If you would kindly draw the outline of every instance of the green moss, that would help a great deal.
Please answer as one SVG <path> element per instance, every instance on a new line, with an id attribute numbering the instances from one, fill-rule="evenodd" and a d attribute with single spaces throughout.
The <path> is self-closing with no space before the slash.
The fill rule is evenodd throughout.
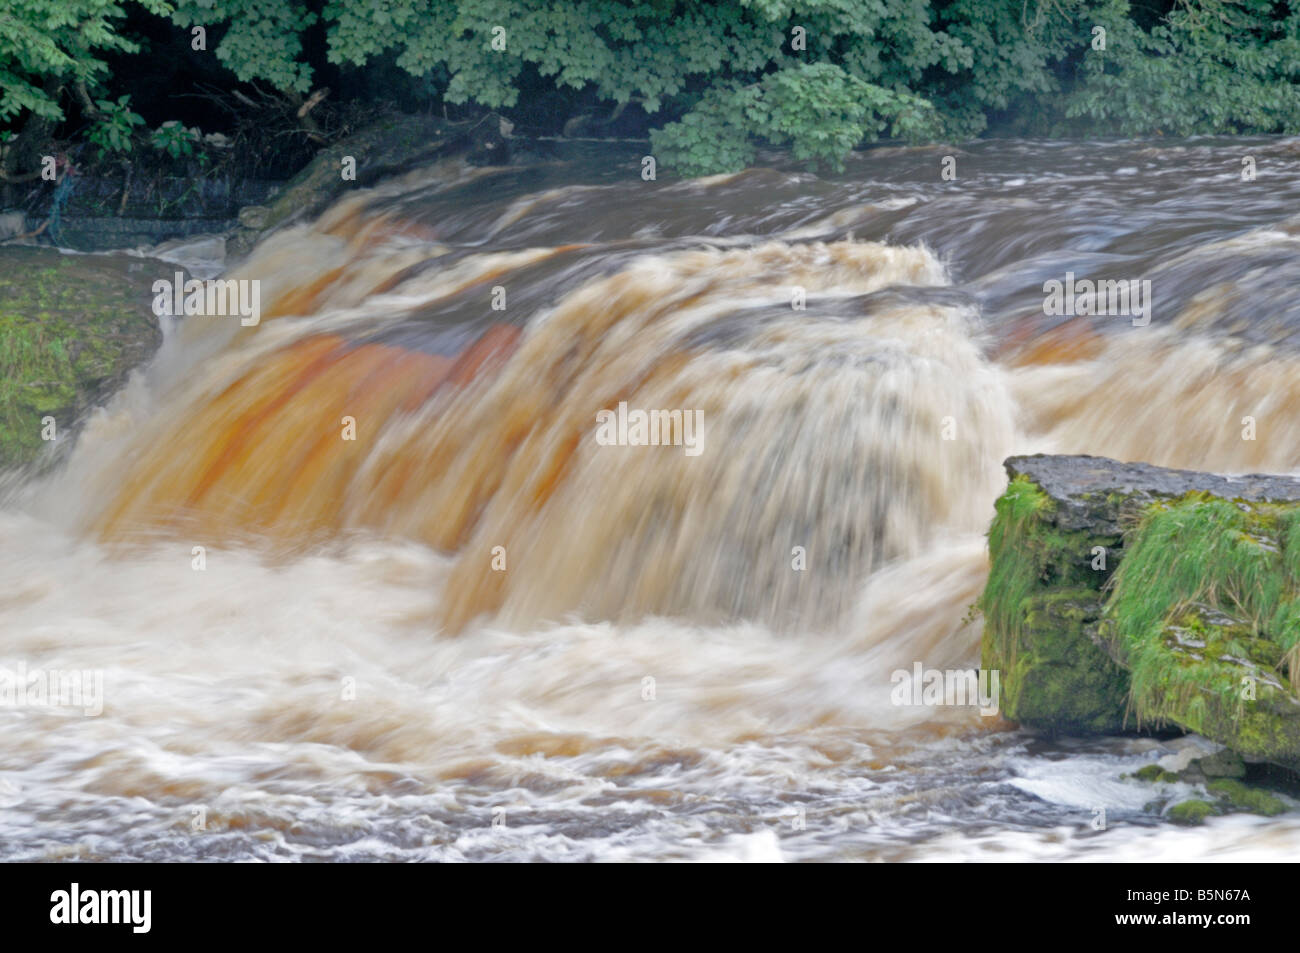
<path id="1" fill-rule="evenodd" d="M 1217 813 L 1215 806 L 1203 800 L 1193 800 L 1183 801 L 1171 808 L 1168 813 L 1168 818 L 1173 822 L 1180 825 L 1193 826 L 1202 824 L 1205 818 Z"/>
<path id="2" fill-rule="evenodd" d="M 1179 774 L 1166 770 L 1157 764 L 1149 764 L 1135 772 L 1132 777 L 1138 780 L 1149 783 L 1175 783 L 1183 780 Z"/>
<path id="3" fill-rule="evenodd" d="M 1182 727 L 1220 742 L 1239 754 L 1300 768 L 1300 564 L 1300 503 L 1248 503 L 1195 494 L 1144 506 L 1114 491 L 1057 503 L 1027 477 L 1016 476 L 1001 499 L 988 537 L 993 568 L 979 605 L 985 620 L 982 665 L 1002 672 L 1002 712 L 1022 725 L 1076 734 L 1113 731 L 1129 724 L 1139 728 Z M 1123 538 L 1107 538 L 1077 529 L 1090 513 L 1105 514 L 1097 525 L 1125 527 Z M 1104 546 L 1114 573 L 1093 569 L 1095 547 Z"/>
<path id="4" fill-rule="evenodd" d="M 1101 588 L 1107 573 L 1092 569 L 1092 551 L 1097 544 L 1111 548 L 1119 541 L 1060 529 L 1051 521 L 1056 504 L 1028 479 L 1016 478 L 996 504 L 997 513 L 988 537 L 993 568 L 979 605 L 985 620 L 982 660 L 983 668 L 1001 671 L 1002 709 L 1006 716 L 1025 725 L 1075 733 L 1109 732 L 1122 728 L 1127 694 L 1127 678 L 1098 645 L 1095 629 L 1101 610 Z"/>
<path id="5" fill-rule="evenodd" d="M 1007 490 L 995 505 L 996 515 L 989 534 L 991 565 L 990 577 L 980 602 L 980 608 L 985 620 L 985 667 L 990 667 L 990 661 L 999 661 L 1008 666 L 1014 664 L 1021 626 L 1021 606 L 1024 600 L 1039 583 L 1042 571 L 1041 560 L 1019 545 L 1028 536 L 1039 512 L 1052 506 L 1052 501 L 1030 481 L 1018 477 L 1010 483 Z"/>
<path id="6" fill-rule="evenodd" d="M 1208 790 L 1221 798 L 1231 810 L 1244 811 L 1272 817 L 1286 812 L 1287 806 L 1281 799 L 1262 789 L 1251 787 L 1238 780 L 1230 778 L 1219 778 L 1208 783 Z"/>
<path id="7" fill-rule="evenodd" d="M 49 444 L 42 439 L 43 417 L 54 417 L 59 433 L 67 433 L 81 412 L 103 395 L 156 347 L 161 334 L 149 309 L 148 281 L 174 272 L 175 268 L 156 261 L 148 271 L 139 259 L 64 255 L 47 248 L 0 248 L 0 467 L 27 463 Z"/>
<path id="8" fill-rule="evenodd" d="M 1296 627 L 1300 538 L 1295 507 L 1283 504 L 1253 504 L 1194 495 L 1150 507 L 1126 543 L 1124 559 L 1112 580 L 1113 592 L 1105 610 L 1107 636 L 1113 639 L 1115 653 L 1131 672 L 1132 707 L 1140 723 L 1174 724 L 1220 741 L 1239 753 L 1290 764 L 1300 760 L 1300 703 L 1291 686 L 1290 650 L 1300 637 Z"/>

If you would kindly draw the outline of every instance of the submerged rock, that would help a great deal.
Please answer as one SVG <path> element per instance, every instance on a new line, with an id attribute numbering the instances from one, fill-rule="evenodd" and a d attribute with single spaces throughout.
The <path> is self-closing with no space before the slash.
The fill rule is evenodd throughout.
<path id="1" fill-rule="evenodd" d="M 1207 776 L 1241 777 L 1241 757 L 1300 769 L 1300 480 L 1276 475 L 1222 476 L 1084 456 L 1037 456 L 1008 459 L 1009 488 L 999 501 L 990 536 L 992 572 L 980 605 L 986 618 L 982 665 L 1002 671 L 1003 713 L 1029 727 L 1071 733 L 1178 728 L 1203 735 L 1231 750 L 1202 764 Z"/>
<path id="2" fill-rule="evenodd" d="M 47 248 L 0 246 L 0 470 L 32 462 L 42 450 L 63 440 L 83 413 L 112 392 L 134 368 L 151 357 L 161 342 L 161 328 L 151 308 L 152 281 L 177 269 L 162 262 L 122 255 L 75 255 Z M 53 429 L 44 421 L 53 418 Z"/>

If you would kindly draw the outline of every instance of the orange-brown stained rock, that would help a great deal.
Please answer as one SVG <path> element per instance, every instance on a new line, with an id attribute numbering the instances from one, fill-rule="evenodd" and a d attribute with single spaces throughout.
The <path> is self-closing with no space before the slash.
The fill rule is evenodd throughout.
<path id="1" fill-rule="evenodd" d="M 194 409 L 182 426 L 174 427 L 126 473 L 118 499 L 97 526 L 108 537 L 165 525 L 186 524 L 213 540 L 245 535 L 268 535 L 290 543 L 334 533 L 343 526 L 346 490 L 369 457 L 386 427 L 398 416 L 416 411 L 444 386 L 459 388 L 493 369 L 512 352 L 519 338 L 519 329 L 501 324 L 489 329 L 456 359 L 377 343 L 355 345 L 336 335 L 314 335 L 281 349 Z M 385 510 L 408 480 L 439 479 L 439 471 L 425 471 L 418 454 L 405 454 L 399 446 L 394 459 L 401 463 L 375 486 L 374 506 Z M 344 439 L 345 417 L 352 418 L 355 439 Z"/>
<path id="2" fill-rule="evenodd" d="M 472 530 L 480 511 L 500 483 L 515 447 L 532 424 L 534 415 L 520 411 L 495 422 L 490 435 L 474 425 L 439 427 L 433 436 L 426 430 L 399 446 L 386 447 L 358 493 L 356 519 L 360 524 L 385 531 L 406 533 L 444 550 L 456 550 Z M 457 389 L 494 374 L 519 346 L 520 329 L 509 325 L 493 325 L 456 359 L 446 376 L 446 386 Z M 435 505 L 428 502 L 428 493 L 454 469 L 461 491 Z M 469 447 L 474 449 L 467 459 L 464 455 Z"/>
<path id="3" fill-rule="evenodd" d="M 132 466 L 115 505 L 99 522 L 100 531 L 111 536 L 181 521 L 221 539 L 244 533 L 279 532 L 297 534 L 337 528 L 342 490 L 394 410 L 432 392 L 450 368 L 450 360 L 379 345 L 352 346 L 334 335 L 319 335 L 288 346 L 213 397 Z M 344 415 L 356 418 L 356 440 L 342 440 Z"/>
<path id="4" fill-rule="evenodd" d="M 105 535 L 121 535 L 124 530 L 135 531 L 188 518 L 187 504 L 192 495 L 216 478 L 222 458 L 230 453 L 244 428 L 264 416 L 275 413 L 286 389 L 293 389 L 301 379 L 321 372 L 345 344 L 340 338 L 323 335 L 299 341 L 281 351 L 277 356 L 243 375 L 190 414 L 180 415 L 126 471 L 113 505 L 97 520 L 96 528 Z"/>
<path id="5" fill-rule="evenodd" d="M 995 357 L 1007 365 L 1018 366 L 1070 363 L 1094 358 L 1100 354 L 1105 344 L 1104 338 L 1094 330 L 1091 319 L 1083 317 L 1073 318 L 1048 330 L 1042 330 L 1042 319 L 1035 317 L 1021 320 L 995 351 Z"/>
<path id="6" fill-rule="evenodd" d="M 324 293 L 345 274 L 346 269 L 341 266 L 328 270 L 312 281 L 297 287 L 276 299 L 272 306 L 266 309 L 262 316 L 263 320 L 289 315 L 302 315 L 314 313 L 317 305 Z"/>
<path id="7" fill-rule="evenodd" d="M 486 369 L 495 369 L 516 350 L 521 331 L 513 325 L 497 324 L 490 327 L 458 357 L 447 378 L 449 385 L 464 386 Z"/>

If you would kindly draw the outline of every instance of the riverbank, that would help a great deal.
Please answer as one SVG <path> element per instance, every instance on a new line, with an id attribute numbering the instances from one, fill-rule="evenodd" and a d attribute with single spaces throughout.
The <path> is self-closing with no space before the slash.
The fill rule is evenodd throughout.
<path id="1" fill-rule="evenodd" d="M 162 331 L 150 307 L 152 280 L 164 263 L 125 255 L 95 256 L 69 255 L 54 249 L 0 246 L 0 469 L 21 466 L 68 447 L 85 413 L 111 397 L 132 370 L 149 361 L 162 341 Z"/>

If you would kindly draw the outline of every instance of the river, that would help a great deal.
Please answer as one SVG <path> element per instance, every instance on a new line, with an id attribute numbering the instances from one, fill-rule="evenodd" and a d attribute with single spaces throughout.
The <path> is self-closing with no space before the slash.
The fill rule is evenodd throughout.
<path id="1" fill-rule="evenodd" d="M 741 175 L 643 181 L 637 144 L 589 144 L 512 168 L 474 168 L 449 160 L 345 197 L 314 222 L 275 233 L 226 276 L 260 282 L 260 323 L 213 316 L 168 320 L 159 357 L 88 421 L 63 467 L 10 490 L 0 511 L 0 666 L 101 674 L 102 712 L 35 706 L 0 709 L 0 860 L 945 860 L 1284 859 L 1300 849 L 1300 815 L 1220 817 L 1190 831 L 1162 820 L 1151 787 L 1121 776 L 1187 743 L 1149 738 L 1038 739 L 972 707 L 895 704 L 893 672 L 978 667 L 986 529 L 1012 452 L 1088 453 L 1224 472 L 1295 472 L 1300 461 L 1300 143 L 1293 139 L 1207 139 L 1108 143 L 989 141 L 952 148 L 882 148 L 854 154 L 842 174 L 815 176 L 774 155 Z M 1045 316 L 1044 283 L 1068 277 L 1148 282 L 1147 314 Z M 699 413 L 695 440 L 640 447 L 597 440 L 597 414 L 620 406 Z"/>

